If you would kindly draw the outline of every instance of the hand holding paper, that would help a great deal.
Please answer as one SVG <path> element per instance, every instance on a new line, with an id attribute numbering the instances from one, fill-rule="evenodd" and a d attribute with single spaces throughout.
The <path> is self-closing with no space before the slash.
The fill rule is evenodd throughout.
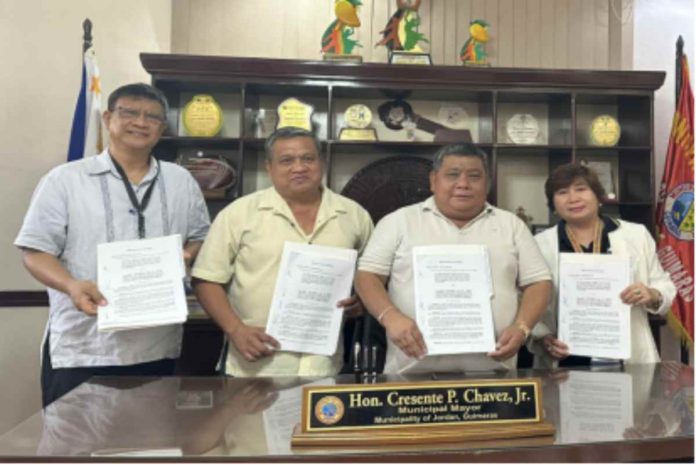
<path id="1" fill-rule="evenodd" d="M 81 280 L 73 280 L 68 287 L 68 292 L 73 302 L 77 309 L 88 315 L 93 316 L 97 315 L 98 310 L 98 306 L 106 306 L 107 302 L 95 283 L 93 281 Z"/>
<path id="2" fill-rule="evenodd" d="M 231 333 L 230 337 L 235 347 L 242 355 L 246 359 L 251 362 L 255 361 L 266 356 L 272 355 L 275 349 L 280 349 L 280 344 L 271 336 L 265 333 L 263 328 L 250 326 L 242 324 Z"/>
<path id="3" fill-rule="evenodd" d="M 157 238 L 107 243 L 98 245 L 98 286 L 108 303 L 98 311 L 98 331 L 113 331 L 180 323 L 186 320 L 188 311 L 183 282 L 185 275 L 181 238 L 179 234 Z"/>
<path id="4" fill-rule="evenodd" d="M 493 289 L 487 249 L 483 246 L 475 245 L 414 246 L 413 252 L 416 316 L 417 325 L 423 335 L 429 355 L 439 355 L 469 353 L 489 353 L 495 351 L 495 339 L 491 306 L 491 298 Z"/>
<path id="5" fill-rule="evenodd" d="M 630 265 L 628 257 L 610 255 L 560 253 L 559 339 L 566 343 L 571 354 L 592 357 L 618 359 L 629 359 L 631 352 L 630 307 L 621 301 L 620 294 L 630 283 Z"/>
<path id="6" fill-rule="evenodd" d="M 329 356 L 335 353 L 343 317 L 343 310 L 337 306 L 338 302 L 350 296 L 357 256 L 356 250 L 286 242 L 283 252 L 266 329 L 266 333 L 280 343 L 281 350 Z"/>

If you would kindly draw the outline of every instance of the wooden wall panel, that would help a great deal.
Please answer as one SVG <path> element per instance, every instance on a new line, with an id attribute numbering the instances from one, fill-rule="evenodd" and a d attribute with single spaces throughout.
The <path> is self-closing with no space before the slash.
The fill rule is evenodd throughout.
<path id="1" fill-rule="evenodd" d="M 491 66 L 593 69 L 607 69 L 611 66 L 617 67 L 617 56 L 623 56 L 632 32 L 632 22 L 611 21 L 609 0 L 421 0 L 421 30 L 431 42 L 422 47 L 429 50 L 435 64 L 459 65 L 459 50 L 468 37 L 469 22 L 474 19 L 483 19 L 490 23 L 490 43 L 486 46 Z M 183 53 L 309 59 L 321 59 L 320 36 L 333 19 L 334 0 L 256 0 L 252 2 L 241 0 L 172 0 L 172 53 Z M 386 62 L 387 50 L 374 46 L 381 38 L 380 32 L 396 9 L 396 0 L 364 0 L 359 12 L 362 23 L 355 36 L 363 46 L 355 51 L 362 55 L 365 62 Z M 620 6 L 633 0 L 619 0 Z"/>
<path id="2" fill-rule="evenodd" d="M 540 32 L 541 28 L 541 21 L 540 0 L 527 0 L 526 17 L 526 34 L 525 39 L 527 52 L 525 66 L 537 68 L 541 66 L 541 36 Z"/>
<path id="3" fill-rule="evenodd" d="M 554 54 L 553 67 L 562 69 L 571 67 L 569 63 L 568 42 L 569 0 L 556 0 L 554 3 Z"/>
<path id="4" fill-rule="evenodd" d="M 456 8 L 457 0 L 446 0 L 444 3 L 445 8 L 444 17 L 443 37 L 444 43 L 444 64 L 453 65 L 459 63 L 459 51 L 461 47 L 456 40 L 446 40 L 446 38 L 456 38 L 458 26 L 456 14 Z"/>
<path id="5" fill-rule="evenodd" d="M 448 62 L 450 57 L 446 56 L 445 49 L 445 23 L 446 11 L 445 13 L 446 2 L 442 1 L 437 1 L 432 3 L 430 11 L 430 34 L 425 37 L 429 37 L 430 43 L 431 57 L 434 63 L 449 64 Z"/>
<path id="6" fill-rule="evenodd" d="M 489 1 L 485 3 L 485 13 L 481 16 L 490 24 L 498 25 L 495 30 L 489 27 L 489 42 L 487 45 L 486 49 L 489 56 L 489 60 L 493 66 L 496 66 L 498 61 L 497 59 L 498 51 L 500 44 L 499 36 L 501 29 L 499 18 L 499 1 Z"/>
<path id="7" fill-rule="evenodd" d="M 593 50 L 594 61 L 593 66 L 594 69 L 608 69 L 609 65 L 609 6 L 606 0 L 594 0 L 594 20 L 595 32 Z"/>
<path id="8" fill-rule="evenodd" d="M 527 0 L 515 0 L 513 6 L 513 41 L 513 67 L 524 67 L 527 63 L 527 20 L 526 16 L 527 6 Z"/>
<path id="9" fill-rule="evenodd" d="M 462 46 L 469 36 L 469 24 L 472 19 L 472 9 L 471 0 L 457 0 L 455 10 L 453 14 L 456 18 L 456 39 L 454 40 L 456 49 L 458 54 Z M 456 63 L 460 62 L 458 56 Z"/>
<path id="10" fill-rule="evenodd" d="M 491 26 L 491 35 L 497 38 L 498 54 L 491 56 L 491 62 L 500 67 L 514 67 L 514 20 L 514 0 L 499 0 L 498 27 Z"/>
<path id="11" fill-rule="evenodd" d="M 554 67 L 554 33 L 556 21 L 555 20 L 555 8 L 556 0 L 540 0 L 540 29 L 539 33 L 540 45 L 540 67 L 546 68 L 550 68 Z"/>

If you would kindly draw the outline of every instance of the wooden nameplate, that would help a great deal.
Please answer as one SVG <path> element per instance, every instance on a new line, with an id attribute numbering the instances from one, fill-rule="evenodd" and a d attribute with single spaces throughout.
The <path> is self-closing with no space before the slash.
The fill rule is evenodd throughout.
<path id="1" fill-rule="evenodd" d="M 554 436 L 555 426 L 543 420 L 540 383 L 538 378 L 528 379 L 477 380 L 417 383 L 389 383 L 373 385 L 358 384 L 334 386 L 306 386 L 303 391 L 302 422 L 294 429 L 292 447 L 316 447 L 377 446 L 421 443 L 426 444 L 546 436 Z"/>

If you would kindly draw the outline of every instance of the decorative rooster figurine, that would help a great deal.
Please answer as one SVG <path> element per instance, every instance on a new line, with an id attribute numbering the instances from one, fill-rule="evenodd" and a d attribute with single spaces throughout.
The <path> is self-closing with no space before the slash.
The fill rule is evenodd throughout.
<path id="1" fill-rule="evenodd" d="M 466 65 L 487 65 L 487 54 L 485 50 L 485 43 L 489 40 L 488 31 L 488 23 L 483 20 L 477 19 L 470 22 L 469 33 L 470 31 L 470 37 L 463 45 L 460 52 L 460 60 Z"/>
<path id="2" fill-rule="evenodd" d="M 421 0 L 397 0 L 397 11 L 392 15 L 384 29 L 381 33 L 384 37 L 375 46 L 383 45 L 391 51 L 400 50 L 418 52 L 422 52 L 422 50 L 418 45 L 419 42 L 428 42 L 424 35 L 418 32 L 418 27 L 420 23 L 420 18 L 417 10 L 421 4 Z"/>
<path id="3" fill-rule="evenodd" d="M 354 33 L 354 28 L 360 27 L 360 20 L 357 15 L 357 7 L 362 4 L 360 0 L 336 0 L 334 9 L 336 18 L 327 28 L 322 37 L 322 54 L 346 55 L 351 54 L 354 47 L 361 46 L 357 41 L 350 38 Z"/>

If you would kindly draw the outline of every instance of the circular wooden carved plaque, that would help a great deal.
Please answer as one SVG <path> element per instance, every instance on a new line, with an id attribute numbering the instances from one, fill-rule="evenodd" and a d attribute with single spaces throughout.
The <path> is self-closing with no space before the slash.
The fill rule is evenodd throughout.
<path id="1" fill-rule="evenodd" d="M 420 202 L 428 198 L 431 194 L 429 186 L 429 174 L 432 169 L 432 161 L 423 158 L 398 156 L 377 161 L 359 170 L 345 186 L 341 194 L 356 201 L 368 211 L 375 224 L 384 216 L 404 206 Z"/>

